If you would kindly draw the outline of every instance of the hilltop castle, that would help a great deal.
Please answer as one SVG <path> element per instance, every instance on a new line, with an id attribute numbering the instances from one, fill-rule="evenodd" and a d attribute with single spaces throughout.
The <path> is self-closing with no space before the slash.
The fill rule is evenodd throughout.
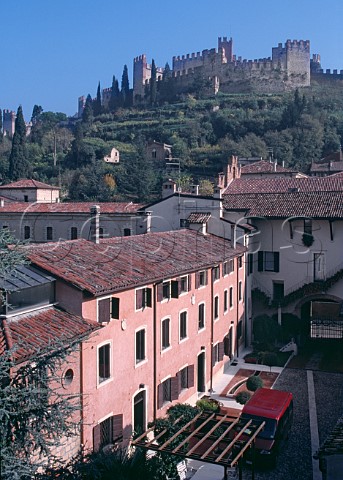
<path id="1" fill-rule="evenodd" d="M 200 76 L 208 80 L 209 88 L 209 93 L 216 93 L 220 91 L 228 93 L 237 93 L 253 91 L 264 93 L 285 91 L 310 85 L 310 41 L 287 40 L 285 44 L 279 43 L 277 47 L 272 48 L 272 57 L 252 60 L 243 59 L 233 54 L 233 43 L 232 38 L 218 37 L 218 49 L 202 50 L 204 51 L 173 57 L 172 68 L 172 76 L 175 90 L 179 93 L 185 93 L 190 90 L 196 78 Z M 136 104 L 144 99 L 145 89 L 151 78 L 151 65 L 147 63 L 146 55 L 142 54 L 134 59 L 133 72 L 133 99 Z M 161 80 L 163 75 L 163 68 L 157 68 L 157 80 Z"/>

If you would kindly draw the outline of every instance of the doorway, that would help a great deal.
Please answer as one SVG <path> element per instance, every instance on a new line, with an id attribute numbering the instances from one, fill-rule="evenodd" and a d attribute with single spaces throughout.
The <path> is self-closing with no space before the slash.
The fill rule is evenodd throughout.
<path id="1" fill-rule="evenodd" d="M 146 420 L 145 416 L 146 404 L 146 391 L 144 390 L 136 394 L 134 398 L 134 412 L 133 427 L 135 434 L 139 434 L 145 431 L 146 427 Z"/>
<path id="2" fill-rule="evenodd" d="M 198 355 L 197 366 L 197 391 L 200 392 L 205 392 L 206 388 L 205 375 L 205 352 L 203 352 Z"/>

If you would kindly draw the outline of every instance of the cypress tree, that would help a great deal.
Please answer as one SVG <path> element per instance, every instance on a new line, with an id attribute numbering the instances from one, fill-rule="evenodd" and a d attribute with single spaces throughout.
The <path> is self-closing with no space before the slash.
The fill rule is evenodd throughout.
<path id="1" fill-rule="evenodd" d="M 102 110 L 101 93 L 100 80 L 98 84 L 98 85 L 96 98 L 93 105 L 93 112 L 95 116 L 100 115 L 102 112 Z"/>
<path id="2" fill-rule="evenodd" d="M 84 123 L 91 124 L 93 121 L 93 110 L 92 99 L 90 95 L 88 95 L 86 99 L 86 101 L 84 109 L 82 115 L 82 120 Z"/>
<path id="3" fill-rule="evenodd" d="M 12 144 L 12 148 L 9 160 L 9 178 L 12 180 L 17 180 L 21 178 L 29 178 L 31 175 L 31 167 L 27 159 L 26 152 L 26 127 L 21 106 L 19 106 L 17 112 L 15 124 L 15 132 L 13 136 Z"/>
<path id="4" fill-rule="evenodd" d="M 157 72 L 154 59 L 152 61 L 151 71 L 150 88 L 150 101 L 151 105 L 154 105 L 156 103 L 157 95 L 157 76 L 156 74 Z"/>
<path id="5" fill-rule="evenodd" d="M 130 90 L 129 85 L 128 70 L 127 65 L 124 65 L 121 84 L 121 90 L 122 104 L 125 108 L 125 106 L 129 106 L 130 102 Z"/>
<path id="6" fill-rule="evenodd" d="M 118 80 L 113 76 L 111 92 L 111 95 L 109 103 L 109 109 L 110 111 L 114 111 L 119 105 L 120 97 L 120 93 Z"/>
<path id="7" fill-rule="evenodd" d="M 4 142 L 3 141 L 3 134 L 2 130 L 3 126 L 2 115 L 2 111 L 0 108 L 0 143 Z"/>

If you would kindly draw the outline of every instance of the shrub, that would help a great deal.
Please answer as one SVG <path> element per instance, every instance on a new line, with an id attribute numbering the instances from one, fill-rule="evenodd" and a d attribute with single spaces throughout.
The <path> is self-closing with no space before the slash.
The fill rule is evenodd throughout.
<path id="1" fill-rule="evenodd" d="M 242 391 L 238 393 L 235 398 L 236 402 L 243 405 L 251 398 L 251 394 L 249 392 L 245 391 Z"/>
<path id="2" fill-rule="evenodd" d="M 203 411 L 218 412 L 222 403 L 214 399 L 208 399 L 202 398 L 204 399 L 199 399 L 196 403 L 197 408 Z"/>
<path id="3" fill-rule="evenodd" d="M 256 375 L 253 375 L 249 377 L 246 383 L 246 385 L 249 391 L 255 392 L 258 389 L 263 387 L 263 381 L 260 377 Z"/>
<path id="4" fill-rule="evenodd" d="M 278 365 L 278 357 L 276 353 L 274 352 L 265 352 L 263 356 L 263 364 L 269 366 L 271 372 L 271 367 L 274 366 Z"/>

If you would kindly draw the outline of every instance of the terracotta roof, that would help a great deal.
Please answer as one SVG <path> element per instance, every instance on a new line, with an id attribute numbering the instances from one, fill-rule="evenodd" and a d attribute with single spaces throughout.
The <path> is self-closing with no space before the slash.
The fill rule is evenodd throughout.
<path id="1" fill-rule="evenodd" d="M 335 176 L 328 177 L 294 178 L 238 179 L 234 180 L 227 188 L 223 196 L 223 205 L 226 210 L 244 210 L 251 216 L 265 216 L 285 218 L 293 216 L 306 216 L 320 218 L 343 218 L 343 177 Z"/>
<path id="2" fill-rule="evenodd" d="M 189 223 L 200 224 L 207 223 L 211 216 L 211 213 L 202 213 L 192 212 L 187 219 Z"/>
<path id="3" fill-rule="evenodd" d="M 246 248 L 238 244 L 236 249 L 232 249 L 230 241 L 211 235 L 202 235 L 194 231 L 186 230 L 144 234 L 130 237 L 114 237 L 102 240 L 98 244 L 82 239 L 71 241 L 34 245 L 27 247 L 29 257 L 33 263 L 54 275 L 61 278 L 79 288 L 87 291 L 94 295 L 98 295 L 123 290 L 173 277 L 213 265 L 227 258 L 231 258 L 244 252 Z"/>
<path id="4" fill-rule="evenodd" d="M 23 179 L 12 183 L 0 186 L 0 189 L 19 188 L 26 188 L 39 189 L 39 188 L 52 190 L 59 190 L 59 187 L 54 186 L 43 183 L 42 182 L 31 179 Z"/>
<path id="5" fill-rule="evenodd" d="M 329 176 L 327 177 L 317 177 L 301 178 L 291 177 L 269 178 L 241 178 L 233 180 L 228 186 L 223 194 L 224 196 L 228 194 L 259 193 L 278 193 L 287 192 L 291 189 L 298 189 L 299 192 L 326 192 L 343 192 L 343 182 L 341 178 L 336 176 Z"/>
<path id="6" fill-rule="evenodd" d="M 3 213 L 40 213 L 44 214 L 61 213 L 85 213 L 90 214 L 90 207 L 97 205 L 100 207 L 100 214 L 103 213 L 107 214 L 116 213 L 124 214 L 129 213 L 133 213 L 142 208 L 141 204 L 121 202 L 87 202 L 41 203 L 14 202 L 3 205 L 5 206 L 0 208 L 0 214 Z"/>
<path id="7" fill-rule="evenodd" d="M 241 167 L 241 175 L 248 174 L 267 173 L 291 173 L 296 171 L 294 170 L 288 169 L 277 164 L 275 168 L 275 162 L 269 162 L 264 160 L 260 160 L 251 164 L 245 165 Z"/>
<path id="8" fill-rule="evenodd" d="M 66 312 L 56 307 L 49 307 L 28 313 L 0 320 L 0 354 L 4 354 L 5 350 L 15 347 L 14 359 L 17 361 L 22 361 L 32 356 L 38 350 L 50 346 L 59 345 L 63 342 L 68 342 L 84 336 L 101 327 L 98 323 Z"/>

